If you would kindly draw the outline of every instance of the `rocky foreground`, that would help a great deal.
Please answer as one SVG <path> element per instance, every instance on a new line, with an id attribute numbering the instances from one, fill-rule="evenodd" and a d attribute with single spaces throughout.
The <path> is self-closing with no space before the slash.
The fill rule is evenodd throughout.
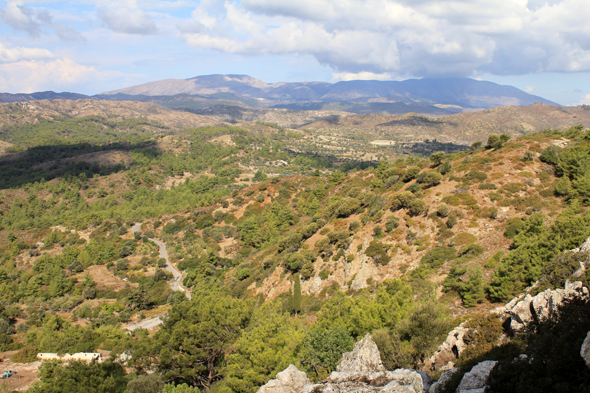
<path id="1" fill-rule="evenodd" d="M 387 371 L 382 363 L 378 347 L 368 333 L 364 338 L 356 343 L 353 351 L 344 353 L 341 361 L 336 370 L 326 380 L 315 384 L 311 383 L 304 372 L 298 370 L 294 365 L 290 365 L 286 370 L 277 374 L 277 378 L 270 381 L 265 385 L 261 387 L 258 393 L 284 393 L 357 392 L 419 393 L 424 391 L 424 383 L 422 375 L 415 370 L 407 369 L 400 369 L 393 371 Z"/>

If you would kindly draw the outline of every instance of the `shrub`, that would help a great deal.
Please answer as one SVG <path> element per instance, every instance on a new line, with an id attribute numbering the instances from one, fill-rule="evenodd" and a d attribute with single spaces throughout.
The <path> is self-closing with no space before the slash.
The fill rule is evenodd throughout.
<path id="1" fill-rule="evenodd" d="M 561 150 L 562 149 L 554 145 L 552 145 L 542 150 L 541 154 L 539 158 L 541 161 L 551 165 L 557 166 L 559 163 L 559 154 Z"/>
<path id="2" fill-rule="evenodd" d="M 422 199 L 414 199 L 410 204 L 409 212 L 411 216 L 416 216 L 424 213 L 427 212 L 428 208 L 424 200 Z"/>
<path id="3" fill-rule="evenodd" d="M 462 232 L 457 234 L 453 240 L 454 246 L 462 246 L 468 244 L 475 243 L 473 242 L 477 241 L 477 237 L 469 233 L 465 232 Z"/>
<path id="4" fill-rule="evenodd" d="M 511 239 L 515 237 L 518 233 L 523 224 L 523 220 L 517 217 L 516 217 L 507 221 L 505 225 L 504 237 Z"/>
<path id="5" fill-rule="evenodd" d="M 11 360 L 15 363 L 29 363 L 37 361 L 37 354 L 40 352 L 36 346 L 29 345 L 24 347 L 15 354 L 13 355 Z"/>
<path id="6" fill-rule="evenodd" d="M 387 265 L 391 259 L 387 253 L 386 247 L 381 243 L 375 240 L 373 240 L 365 251 L 365 254 L 373 259 L 375 263 L 379 263 L 382 265 Z"/>
<path id="7" fill-rule="evenodd" d="M 124 259 L 119 259 L 116 264 L 116 271 L 122 271 L 127 270 L 128 266 L 128 261 Z"/>
<path id="8" fill-rule="evenodd" d="M 313 330 L 309 332 L 303 342 L 301 356 L 301 364 L 311 377 L 315 381 L 323 379 L 329 375 L 336 367 L 343 353 L 349 351 L 353 348 L 354 341 L 348 331 L 336 327 L 328 330 Z"/>
<path id="9" fill-rule="evenodd" d="M 450 247 L 435 247 L 429 251 L 421 258 L 419 267 L 412 272 L 412 276 L 419 278 L 425 278 L 429 274 L 433 272 L 438 270 L 443 265 L 445 261 L 455 259 L 457 254 L 455 249 Z"/>
<path id="10" fill-rule="evenodd" d="M 405 191 L 400 193 L 394 194 L 391 198 L 390 202 L 392 211 L 396 211 L 401 209 L 410 207 L 411 202 L 417 197 L 413 193 L 408 191 Z"/>
<path id="11" fill-rule="evenodd" d="M 387 232 L 390 232 L 399 227 L 399 221 L 400 221 L 398 217 L 392 215 L 387 217 L 385 228 Z"/>
<path id="12" fill-rule="evenodd" d="M 444 159 L 445 157 L 445 153 L 441 151 L 436 151 L 438 152 L 435 152 L 430 155 L 430 159 L 433 163 L 436 166 L 440 165 Z"/>
<path id="13" fill-rule="evenodd" d="M 427 171 L 419 174 L 417 177 L 417 182 L 424 185 L 426 187 L 430 187 L 436 185 L 440 183 L 442 179 L 442 176 L 439 172 L 432 170 L 431 171 Z"/>
<path id="14" fill-rule="evenodd" d="M 402 177 L 401 180 L 406 183 L 414 179 L 419 174 L 421 170 L 418 166 L 412 166 L 407 169 L 405 173 Z"/>
<path id="15" fill-rule="evenodd" d="M 314 272 L 314 267 L 313 262 L 309 261 L 305 263 L 301 269 L 300 274 L 301 279 L 304 280 L 311 278 Z"/>
<path id="16" fill-rule="evenodd" d="M 443 218 L 448 216 L 450 212 L 450 208 L 449 207 L 446 203 L 442 202 L 443 203 L 440 203 L 437 209 L 437 215 Z"/>
<path id="17" fill-rule="evenodd" d="M 486 173 L 473 170 L 471 171 L 465 175 L 465 178 L 472 180 L 483 181 L 487 179 L 487 175 Z"/>

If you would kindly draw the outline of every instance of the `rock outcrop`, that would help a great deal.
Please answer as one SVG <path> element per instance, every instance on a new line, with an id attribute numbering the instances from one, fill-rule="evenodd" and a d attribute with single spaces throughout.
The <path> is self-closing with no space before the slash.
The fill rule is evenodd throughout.
<path id="1" fill-rule="evenodd" d="M 287 369 L 277 374 L 277 378 L 270 381 L 259 389 L 259 393 L 297 393 L 302 392 L 305 386 L 312 384 L 306 375 L 305 372 L 298 370 L 292 363 Z"/>
<path id="2" fill-rule="evenodd" d="M 585 361 L 586 365 L 590 368 L 590 331 L 589 331 L 581 347 L 581 349 L 580 354 Z"/>
<path id="3" fill-rule="evenodd" d="M 430 358 L 426 360 L 424 368 L 431 371 L 438 370 L 449 370 L 453 368 L 455 360 L 459 357 L 467 345 L 464 340 L 464 338 L 469 329 L 465 326 L 466 322 L 464 322 L 450 331 L 445 341 L 439 346 L 437 351 Z"/>
<path id="4" fill-rule="evenodd" d="M 505 306 L 495 309 L 494 312 L 510 319 L 509 325 L 511 330 L 515 332 L 519 331 L 530 322 L 534 320 L 540 321 L 549 318 L 564 301 L 576 298 L 584 299 L 589 297 L 589 293 L 588 288 L 584 287 L 581 281 L 572 282 L 567 281 L 565 285 L 564 289 L 546 290 L 534 296 L 528 294 L 524 297 L 519 297 L 515 298 Z"/>
<path id="5" fill-rule="evenodd" d="M 438 380 L 431 385 L 428 391 L 430 393 L 438 393 L 442 388 L 448 380 L 450 380 L 453 375 L 459 369 L 455 368 L 446 371 L 441 374 Z"/>
<path id="6" fill-rule="evenodd" d="M 351 393 L 355 392 L 366 393 L 378 392 L 387 393 L 423 393 L 423 384 L 421 375 L 417 371 L 406 369 L 400 369 L 393 371 L 387 371 L 382 364 L 379 351 L 371 336 L 367 334 L 363 339 L 356 343 L 353 351 L 345 353 L 336 370 L 325 380 L 316 384 L 310 383 L 305 374 L 292 365 L 284 371 L 277 374 L 277 378 L 269 382 L 260 388 L 259 393 Z"/>
<path id="7" fill-rule="evenodd" d="M 534 296 L 528 294 L 514 298 L 507 305 L 491 310 L 500 318 L 508 320 L 508 324 L 512 333 L 518 332 L 529 323 L 534 320 L 539 321 L 549 318 L 564 301 L 576 298 L 584 299 L 590 296 L 589 290 L 579 281 L 574 282 L 566 281 L 564 289 L 546 290 Z M 454 367 L 454 363 L 468 345 L 465 341 L 468 337 L 469 329 L 464 321 L 449 333 L 445 341 L 439 346 L 437 351 L 425 362 L 424 369 L 429 371 L 442 370 L 448 370 Z M 590 239 L 582 246 L 590 248 Z"/>
<path id="8" fill-rule="evenodd" d="M 488 382 L 498 363 L 497 361 L 484 361 L 475 366 L 467 373 L 465 373 L 456 391 L 458 393 L 484 393 L 489 390 Z"/>

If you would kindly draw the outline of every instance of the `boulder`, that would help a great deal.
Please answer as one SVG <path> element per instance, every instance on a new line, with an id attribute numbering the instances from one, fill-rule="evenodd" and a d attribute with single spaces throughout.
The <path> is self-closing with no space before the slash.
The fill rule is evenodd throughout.
<path id="1" fill-rule="evenodd" d="M 423 392 L 429 392 L 431 386 L 434 382 L 434 381 L 426 371 L 417 371 L 420 375 L 422 379 L 423 388 Z"/>
<path id="2" fill-rule="evenodd" d="M 450 380 L 454 373 L 457 372 L 457 368 L 453 368 L 449 370 L 442 373 L 437 381 L 432 384 L 428 392 L 431 393 L 438 393 L 438 392 L 444 385 L 448 380 Z"/>
<path id="3" fill-rule="evenodd" d="M 381 361 L 379 349 L 372 339 L 371 334 L 366 334 L 366 336 L 355 344 L 353 351 L 344 353 L 341 361 L 337 367 L 335 372 L 365 372 L 386 371 Z"/>
<path id="4" fill-rule="evenodd" d="M 458 393 L 473 393 L 486 392 L 488 388 L 488 382 L 492 373 L 497 366 L 498 362 L 496 361 L 484 361 L 475 366 L 467 373 L 463 377 L 456 391 Z"/>
<path id="5" fill-rule="evenodd" d="M 258 393 L 299 393 L 303 391 L 306 385 L 312 384 L 304 372 L 298 370 L 292 363 L 287 369 L 277 374 L 276 379 L 271 380 L 259 389 Z"/>
<path id="6" fill-rule="evenodd" d="M 533 314 L 531 310 L 531 303 L 533 299 L 531 295 L 527 294 L 524 299 L 516 303 L 508 312 L 511 319 L 510 326 L 512 331 L 517 331 L 521 329 L 529 323 L 533 318 Z"/>
<path id="7" fill-rule="evenodd" d="M 356 343 L 354 349 L 350 352 L 344 353 L 341 361 L 334 372 L 323 382 L 313 385 L 306 391 L 313 392 L 374 392 L 407 393 L 421 393 L 423 389 L 422 378 L 415 370 L 400 369 L 393 371 L 386 371 L 381 360 L 379 350 L 369 333 L 364 338 Z"/>
<path id="8" fill-rule="evenodd" d="M 581 347 L 581 349 L 580 354 L 585 361 L 586 365 L 590 368 L 590 331 L 589 331 Z"/>

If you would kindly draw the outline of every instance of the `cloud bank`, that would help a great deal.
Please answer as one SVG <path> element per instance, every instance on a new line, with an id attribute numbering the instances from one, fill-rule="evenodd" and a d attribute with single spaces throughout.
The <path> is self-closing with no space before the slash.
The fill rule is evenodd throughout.
<path id="1" fill-rule="evenodd" d="M 191 46 L 246 56 L 294 54 L 312 55 L 321 64 L 332 67 L 342 80 L 349 74 L 367 75 L 430 76 L 444 75 L 469 76 L 486 73 L 501 75 L 515 75 L 543 72 L 567 72 L 590 71 L 590 10 L 586 0 L 455 0 L 451 1 L 429 0 L 282 0 L 244 0 L 240 1 L 204 1 L 192 12 L 192 18 L 177 24 L 183 39 Z"/>

